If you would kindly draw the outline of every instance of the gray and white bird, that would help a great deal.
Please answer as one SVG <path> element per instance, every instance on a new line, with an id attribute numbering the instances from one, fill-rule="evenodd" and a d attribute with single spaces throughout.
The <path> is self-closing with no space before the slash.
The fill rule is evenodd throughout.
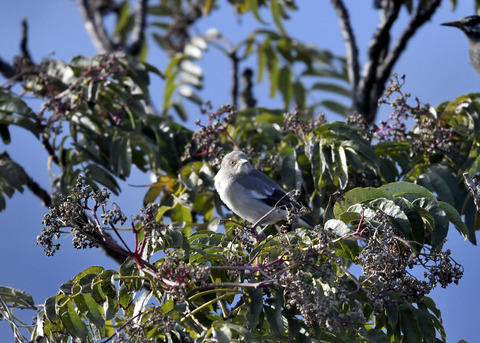
<path id="1" fill-rule="evenodd" d="M 236 214 L 240 217 L 254 224 L 264 225 L 273 224 L 281 220 L 287 219 L 287 209 L 293 207 L 300 209 L 301 205 L 290 197 L 279 185 L 266 175 L 254 168 L 248 160 L 247 155 L 240 151 L 232 151 L 223 158 L 220 169 L 214 178 L 215 187 L 222 201 Z M 305 217 L 300 217 L 298 220 L 300 224 L 310 228 L 314 228 L 314 224 Z"/>
<path id="2" fill-rule="evenodd" d="M 470 16 L 459 19 L 458 21 L 448 22 L 440 25 L 448 26 L 457 27 L 467 36 L 469 44 L 469 54 L 470 60 L 477 74 L 480 76 L 480 16 Z"/>

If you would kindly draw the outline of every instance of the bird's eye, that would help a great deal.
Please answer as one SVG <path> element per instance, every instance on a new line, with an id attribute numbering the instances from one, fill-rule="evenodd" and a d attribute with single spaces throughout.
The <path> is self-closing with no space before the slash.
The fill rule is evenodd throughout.
<path id="1" fill-rule="evenodd" d="M 230 163 L 231 166 L 233 166 L 237 163 L 236 162 L 235 160 L 231 160 Z"/>

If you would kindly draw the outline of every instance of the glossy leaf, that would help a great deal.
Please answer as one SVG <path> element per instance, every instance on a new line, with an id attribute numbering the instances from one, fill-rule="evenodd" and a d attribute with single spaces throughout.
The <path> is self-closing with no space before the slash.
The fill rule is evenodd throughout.
<path id="1" fill-rule="evenodd" d="M 391 196 L 396 197 L 403 196 L 406 194 L 410 193 L 425 197 L 434 200 L 435 196 L 429 191 L 425 188 L 419 185 L 413 183 L 400 181 L 402 182 L 396 182 L 387 184 L 378 188 L 386 192 Z"/>
<path id="2" fill-rule="evenodd" d="M 426 198 L 421 198 L 414 201 L 413 200 L 413 204 L 422 208 L 426 210 L 432 217 L 434 221 L 434 228 L 432 234 L 432 246 L 437 249 L 440 249 L 443 245 L 448 232 L 449 223 L 445 212 L 439 204 L 430 199 Z"/>
<path id="3" fill-rule="evenodd" d="M 387 199 L 390 198 L 389 194 L 379 189 L 369 187 L 365 188 L 356 188 L 348 192 L 340 199 L 335 203 L 334 210 L 335 217 L 337 218 L 343 213 L 347 211 L 350 206 L 367 201 L 368 201 L 383 197 Z"/>
<path id="4" fill-rule="evenodd" d="M 8 303 L 11 308 L 32 309 L 36 309 L 32 296 L 26 292 L 22 290 L 4 286 L 0 286 L 0 298 L 6 303 Z"/>

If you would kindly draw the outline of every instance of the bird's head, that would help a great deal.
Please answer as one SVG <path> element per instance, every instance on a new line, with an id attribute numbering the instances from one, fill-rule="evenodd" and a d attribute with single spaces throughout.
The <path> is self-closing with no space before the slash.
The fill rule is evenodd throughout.
<path id="1" fill-rule="evenodd" d="M 456 27 L 463 31 L 469 39 L 480 39 L 480 16 L 470 16 L 462 18 L 456 21 L 444 23 L 440 25 Z"/>
<path id="2" fill-rule="evenodd" d="M 247 155 L 240 151 L 232 151 L 223 158 L 221 166 L 223 168 L 230 171 L 235 174 L 244 174 L 250 172 L 253 168 L 248 159 Z"/>

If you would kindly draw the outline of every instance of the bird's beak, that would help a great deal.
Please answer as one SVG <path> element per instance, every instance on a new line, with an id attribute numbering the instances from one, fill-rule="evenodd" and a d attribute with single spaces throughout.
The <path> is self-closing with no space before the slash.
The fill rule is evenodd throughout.
<path id="1" fill-rule="evenodd" d="M 244 160 L 239 160 L 237 164 L 237 170 L 243 173 L 248 172 L 248 161 Z"/>
<path id="2" fill-rule="evenodd" d="M 461 27 L 461 23 L 457 21 L 453 21 L 453 22 L 442 23 L 441 25 L 446 26 L 456 27 L 459 28 Z"/>

